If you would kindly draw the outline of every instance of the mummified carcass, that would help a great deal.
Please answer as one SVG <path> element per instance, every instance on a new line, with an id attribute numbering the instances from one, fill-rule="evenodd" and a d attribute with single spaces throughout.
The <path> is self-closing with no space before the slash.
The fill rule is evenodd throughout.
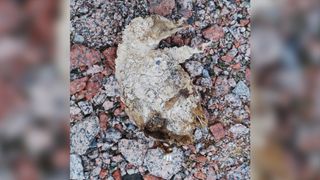
<path id="1" fill-rule="evenodd" d="M 147 135 L 150 135 L 158 139 L 181 144 L 186 144 L 192 142 L 194 129 L 198 126 L 207 124 L 200 103 L 200 95 L 195 91 L 188 73 L 179 65 L 196 53 L 201 51 L 186 46 L 161 49 L 156 49 L 161 40 L 174 34 L 182 27 L 182 23 L 177 23 L 173 22 L 163 17 L 154 15 L 146 18 L 135 18 L 125 29 L 123 35 L 123 42 L 118 46 L 116 64 L 116 70 L 115 74 L 120 86 L 121 92 L 121 97 L 126 106 L 126 112 Z"/>

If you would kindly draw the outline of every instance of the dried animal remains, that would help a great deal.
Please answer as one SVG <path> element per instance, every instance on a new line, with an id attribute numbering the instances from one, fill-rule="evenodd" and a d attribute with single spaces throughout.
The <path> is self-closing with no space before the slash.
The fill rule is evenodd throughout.
<path id="1" fill-rule="evenodd" d="M 120 86 L 122 99 L 126 105 L 126 112 L 146 134 L 161 140 L 183 144 L 192 142 L 193 138 L 193 131 L 197 126 L 206 125 L 207 123 L 204 117 L 202 108 L 200 104 L 200 97 L 193 86 L 188 73 L 179 65 L 189 58 L 195 53 L 199 53 L 202 51 L 186 46 L 161 49 L 156 49 L 161 40 L 175 33 L 182 27 L 182 23 L 173 22 L 163 17 L 154 15 L 146 18 L 135 18 L 125 29 L 123 35 L 123 42 L 118 46 L 116 64 L 116 72 L 115 74 Z"/>

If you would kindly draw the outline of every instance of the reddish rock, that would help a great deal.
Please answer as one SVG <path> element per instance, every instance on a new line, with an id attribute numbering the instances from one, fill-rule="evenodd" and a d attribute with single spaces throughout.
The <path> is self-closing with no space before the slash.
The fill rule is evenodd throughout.
<path id="1" fill-rule="evenodd" d="M 86 83 L 88 79 L 87 77 L 82 77 L 84 78 L 77 79 L 70 82 L 70 94 L 72 95 L 76 93 L 81 91 L 82 90 L 86 87 Z"/>
<path id="2" fill-rule="evenodd" d="M 99 51 L 85 47 L 86 46 L 76 44 L 71 47 L 70 56 L 70 63 L 71 69 L 79 68 L 85 66 L 91 66 L 96 63 L 100 61 L 101 61 L 101 54 Z"/>
<path id="3" fill-rule="evenodd" d="M 101 179 L 105 179 L 108 174 L 108 170 L 104 169 L 102 169 L 99 174 L 99 176 Z"/>
<path id="4" fill-rule="evenodd" d="M 107 114 L 103 113 L 100 113 L 99 118 L 99 124 L 101 129 L 103 130 L 107 130 L 108 122 L 109 118 Z"/>
<path id="5" fill-rule="evenodd" d="M 222 38 L 224 37 L 224 31 L 222 27 L 214 26 L 212 26 L 208 28 L 203 31 L 202 33 L 205 38 L 213 41 L 217 41 Z"/>
<path id="6" fill-rule="evenodd" d="M 124 102 L 120 100 L 120 108 L 122 111 L 125 110 L 126 105 L 125 104 Z"/>
<path id="7" fill-rule="evenodd" d="M 162 180 L 162 178 L 154 176 L 150 174 L 146 174 L 148 175 L 144 175 L 143 178 L 145 180 Z"/>
<path id="8" fill-rule="evenodd" d="M 205 174 L 199 170 L 200 171 L 198 171 L 194 173 L 194 177 L 196 177 L 198 179 L 205 180 L 206 178 L 206 174 Z"/>
<path id="9" fill-rule="evenodd" d="M 218 76 L 216 80 L 214 86 L 214 91 L 213 91 L 215 96 L 219 96 L 227 94 L 229 92 L 230 88 L 227 78 L 223 76 Z"/>
<path id="10" fill-rule="evenodd" d="M 207 161 L 207 157 L 203 156 L 201 156 L 201 155 L 197 157 L 196 160 L 197 162 L 204 163 Z"/>
<path id="11" fill-rule="evenodd" d="M 240 26 L 245 26 L 249 24 L 250 20 L 246 19 L 242 19 L 244 20 L 240 20 Z"/>
<path id="12" fill-rule="evenodd" d="M 250 83 L 251 79 L 251 71 L 248 67 L 245 72 L 245 76 L 247 81 Z"/>
<path id="13" fill-rule="evenodd" d="M 112 173 L 113 178 L 116 180 L 121 180 L 122 178 L 121 179 L 121 174 L 120 169 L 118 169 Z"/>
<path id="14" fill-rule="evenodd" d="M 103 52 L 103 54 L 106 60 L 106 66 L 112 70 L 114 73 L 115 69 L 115 60 L 117 56 L 116 51 L 117 53 L 117 47 L 112 47 L 105 49 Z"/>
<path id="15" fill-rule="evenodd" d="M 239 70 L 241 68 L 241 64 L 239 63 L 237 63 L 230 66 L 235 70 Z"/>
<path id="16" fill-rule="evenodd" d="M 171 42 L 175 45 L 182 46 L 184 45 L 184 39 L 182 37 L 178 36 L 173 36 L 171 40 L 173 41 Z"/>
<path id="17" fill-rule="evenodd" d="M 176 7 L 175 0 L 147 0 L 149 1 L 149 5 L 150 13 L 152 13 L 157 14 L 162 16 L 166 16 L 171 14 L 173 9 Z"/>
<path id="18" fill-rule="evenodd" d="M 235 48 L 239 48 L 240 46 L 241 45 L 239 41 L 235 40 L 234 44 Z"/>
<path id="19" fill-rule="evenodd" d="M 185 38 L 184 40 L 184 44 L 187 45 L 191 45 L 191 38 Z"/>
<path id="20" fill-rule="evenodd" d="M 190 145 L 188 146 L 192 153 L 196 153 L 196 149 L 194 145 Z"/>
<path id="21" fill-rule="evenodd" d="M 225 132 L 222 124 L 220 123 L 216 123 L 218 124 L 215 124 L 211 126 L 210 125 L 210 130 L 213 136 L 217 141 L 221 139 L 225 136 Z"/>
<path id="22" fill-rule="evenodd" d="M 122 109 L 121 108 L 117 108 L 114 112 L 115 117 L 116 116 L 118 116 L 122 113 Z"/>
<path id="23" fill-rule="evenodd" d="M 87 100 L 91 100 L 99 91 L 102 83 L 103 75 L 99 73 L 100 74 L 96 74 L 90 78 L 87 84 L 85 91 L 85 96 Z"/>
<path id="24" fill-rule="evenodd" d="M 87 85 L 86 90 L 85 96 L 87 100 L 91 100 L 98 92 L 100 87 L 100 84 L 96 82 L 89 81 Z"/>
<path id="25" fill-rule="evenodd" d="M 221 57 L 221 60 L 227 63 L 230 63 L 234 58 L 234 57 L 228 54 L 226 54 L 226 55 Z"/>

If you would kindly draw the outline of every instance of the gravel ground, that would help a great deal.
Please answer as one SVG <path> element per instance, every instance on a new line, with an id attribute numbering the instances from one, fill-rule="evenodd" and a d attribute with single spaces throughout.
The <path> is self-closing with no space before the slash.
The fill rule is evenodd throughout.
<path id="1" fill-rule="evenodd" d="M 71 35 L 70 90 L 71 158 L 70 178 L 75 179 L 205 179 L 249 179 L 250 163 L 250 55 L 249 40 L 250 32 L 249 0 L 215 0 L 211 1 L 199 0 L 123 0 L 71 0 Z M 209 122 L 208 127 L 196 129 L 194 133 L 196 143 L 180 147 L 159 142 L 155 139 L 145 136 L 126 115 L 124 111 L 124 104 L 120 101 L 118 84 L 114 76 L 114 71 L 117 45 L 121 42 L 122 29 L 135 17 L 144 17 L 150 14 L 158 14 L 173 20 L 184 19 L 191 27 L 164 40 L 159 44 L 160 48 L 186 45 L 196 47 L 203 43 L 211 41 L 211 46 L 204 53 L 193 56 L 183 66 L 192 78 L 194 84 L 200 91 L 202 98 L 202 104 Z"/>

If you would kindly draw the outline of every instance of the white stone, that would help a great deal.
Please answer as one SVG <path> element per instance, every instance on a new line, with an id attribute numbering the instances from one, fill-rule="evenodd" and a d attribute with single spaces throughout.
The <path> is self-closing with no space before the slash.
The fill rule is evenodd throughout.
<path id="1" fill-rule="evenodd" d="M 242 81 L 239 81 L 233 91 L 233 93 L 234 93 L 240 96 L 250 97 L 250 91 L 246 84 Z"/>
<path id="2" fill-rule="evenodd" d="M 230 132 L 234 135 L 232 136 L 238 137 L 242 136 L 248 133 L 249 133 L 249 128 L 248 128 L 245 126 L 241 124 L 235 124 L 237 125 L 233 125 L 230 129 Z"/>
<path id="3" fill-rule="evenodd" d="M 144 164 L 152 175 L 160 177 L 164 179 L 169 179 L 174 175 L 178 173 L 181 170 L 183 161 L 184 161 L 183 151 L 174 147 L 173 152 L 169 153 L 170 154 L 165 154 L 162 149 L 156 148 L 158 149 L 149 149 L 147 153 L 144 162 Z"/>
<path id="4" fill-rule="evenodd" d="M 85 154 L 87 149 L 89 148 L 90 144 L 95 137 L 98 133 L 100 128 L 99 127 L 99 121 L 97 117 L 96 116 L 92 116 L 84 119 L 83 121 L 79 122 L 72 127 L 71 128 L 71 136 L 70 134 L 71 142 L 71 153 L 75 153 L 80 155 Z"/>
<path id="5" fill-rule="evenodd" d="M 79 155 L 71 154 L 70 157 L 70 179 L 79 180 L 86 179 L 84 178 L 83 167 L 81 159 Z"/>
<path id="6" fill-rule="evenodd" d="M 135 165 L 135 166 L 139 166 L 142 165 L 144 158 L 145 155 L 147 151 L 148 146 L 145 144 L 140 143 L 134 140 L 131 140 L 123 139 L 119 142 L 118 147 L 118 148 L 121 153 L 125 158 L 127 161 Z"/>
<path id="7" fill-rule="evenodd" d="M 93 112 L 93 108 L 91 104 L 89 102 L 85 101 L 80 101 L 78 104 L 78 105 L 82 111 L 85 115 L 91 114 Z"/>

